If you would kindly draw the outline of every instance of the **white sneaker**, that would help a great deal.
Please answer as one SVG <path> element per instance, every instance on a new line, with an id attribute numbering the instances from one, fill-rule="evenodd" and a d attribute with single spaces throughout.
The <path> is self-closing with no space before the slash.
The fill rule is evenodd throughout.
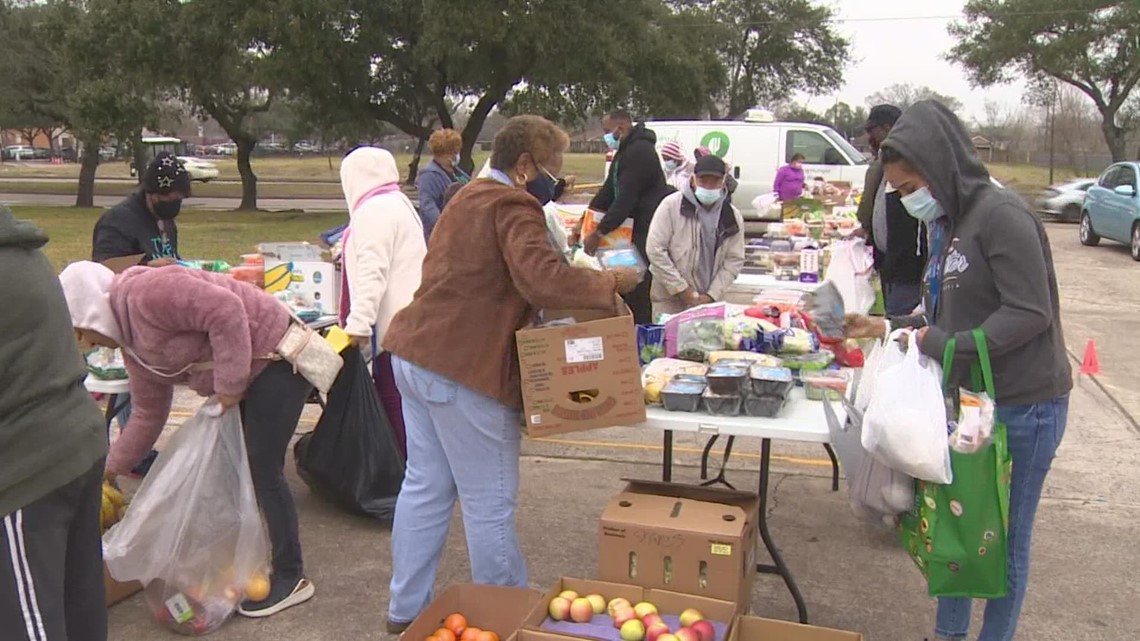
<path id="1" fill-rule="evenodd" d="M 262 618 L 271 616 L 289 608 L 303 603 L 311 599 L 315 593 L 315 589 L 312 583 L 306 579 L 302 578 L 298 582 L 290 594 L 275 602 L 272 601 L 273 595 L 261 602 L 244 602 L 238 609 L 238 613 L 249 618 Z"/>

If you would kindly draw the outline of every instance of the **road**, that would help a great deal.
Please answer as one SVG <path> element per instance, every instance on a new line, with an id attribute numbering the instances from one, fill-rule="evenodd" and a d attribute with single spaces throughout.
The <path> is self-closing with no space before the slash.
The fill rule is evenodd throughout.
<path id="1" fill-rule="evenodd" d="M 320 198 L 278 199 L 270 198 L 258 198 L 258 205 L 260 209 L 271 211 L 299 210 L 306 211 L 342 211 L 348 210 L 343 199 Z M 75 201 L 75 195 L 41 194 L 14 194 L 0 193 L 0 204 L 19 205 L 72 206 Z M 240 203 L 240 198 L 193 197 L 185 201 L 184 206 L 190 208 L 217 210 L 236 210 Z M 101 208 L 109 207 L 121 201 L 123 197 L 113 196 L 96 196 L 94 200 L 95 206 Z"/>

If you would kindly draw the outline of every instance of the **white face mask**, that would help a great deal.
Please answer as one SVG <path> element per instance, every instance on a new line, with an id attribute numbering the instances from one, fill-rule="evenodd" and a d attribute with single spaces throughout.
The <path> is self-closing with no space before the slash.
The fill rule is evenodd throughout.
<path id="1" fill-rule="evenodd" d="M 666 159 L 663 164 L 666 171 L 670 173 L 676 171 L 679 165 L 678 161 L 670 159 Z"/>
<path id="2" fill-rule="evenodd" d="M 944 215 L 944 212 L 940 204 L 933 196 L 928 187 L 925 186 L 901 198 L 901 203 L 910 215 L 921 222 L 928 223 Z"/>

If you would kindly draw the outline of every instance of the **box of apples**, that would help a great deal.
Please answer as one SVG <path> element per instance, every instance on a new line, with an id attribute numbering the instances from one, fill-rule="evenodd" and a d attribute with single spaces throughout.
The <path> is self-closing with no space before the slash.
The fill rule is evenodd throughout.
<path id="1" fill-rule="evenodd" d="M 437 596 L 408 627 L 400 638 L 406 641 L 503 641 L 513 636 L 523 624 L 531 611 L 545 603 L 542 591 L 528 589 L 470 584 L 453 584 Z"/>
<path id="2" fill-rule="evenodd" d="M 726 641 L 731 623 L 737 608 L 735 603 L 661 590 L 607 582 L 563 578 L 548 591 L 543 603 L 528 618 L 525 627 L 559 635 L 608 641 Z"/>

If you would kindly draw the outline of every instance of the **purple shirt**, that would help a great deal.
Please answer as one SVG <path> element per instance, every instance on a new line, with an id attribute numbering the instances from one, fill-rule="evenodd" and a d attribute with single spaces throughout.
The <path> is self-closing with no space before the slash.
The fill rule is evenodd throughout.
<path id="1" fill-rule="evenodd" d="M 781 201 L 794 200 L 801 197 L 805 186 L 805 175 L 802 168 L 797 168 L 789 164 L 780 168 L 776 175 L 773 188 Z"/>

